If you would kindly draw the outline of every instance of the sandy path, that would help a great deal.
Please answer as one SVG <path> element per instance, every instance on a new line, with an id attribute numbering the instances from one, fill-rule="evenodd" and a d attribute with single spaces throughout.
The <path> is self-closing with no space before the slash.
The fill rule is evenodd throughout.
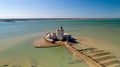
<path id="1" fill-rule="evenodd" d="M 98 49 L 103 50 L 110 52 L 114 54 L 118 57 L 120 58 L 120 54 L 119 49 L 120 51 L 119 46 L 112 44 L 113 43 L 104 42 L 92 39 L 93 38 L 81 37 L 77 39 L 82 43 L 80 44 L 84 44 L 89 46 L 94 47 Z"/>

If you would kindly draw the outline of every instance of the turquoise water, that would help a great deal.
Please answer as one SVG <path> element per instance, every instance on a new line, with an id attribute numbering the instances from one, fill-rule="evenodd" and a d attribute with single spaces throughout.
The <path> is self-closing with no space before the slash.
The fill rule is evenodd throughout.
<path id="1" fill-rule="evenodd" d="M 3 23 L 5 22 L 0 23 L 0 58 L 2 58 L 0 65 L 7 64 L 11 66 L 16 65 L 20 65 L 23 67 L 28 67 L 33 64 L 36 64 L 36 66 L 41 67 L 76 67 L 80 66 L 84 67 L 88 67 L 85 63 L 81 62 L 83 63 L 68 64 L 73 61 L 74 61 L 74 58 L 68 50 L 63 47 L 45 48 L 36 49 L 32 44 L 36 39 L 40 37 L 45 33 L 49 31 L 55 31 L 57 27 L 62 26 L 65 30 L 67 32 L 71 34 L 76 37 L 78 36 L 81 37 L 86 37 L 94 39 L 100 41 L 104 41 L 104 42 L 113 44 L 115 47 L 115 48 L 119 50 L 120 44 L 120 20 L 48 20 L 46 21 L 31 21 L 11 23 Z M 118 57 L 120 57 L 120 53 L 116 51 L 115 52 Z"/>

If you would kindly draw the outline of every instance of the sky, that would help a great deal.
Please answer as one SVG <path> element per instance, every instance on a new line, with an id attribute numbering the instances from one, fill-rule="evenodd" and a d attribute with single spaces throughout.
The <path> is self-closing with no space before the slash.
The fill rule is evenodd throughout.
<path id="1" fill-rule="evenodd" d="M 0 18 L 120 18 L 120 0 L 0 0 Z"/>

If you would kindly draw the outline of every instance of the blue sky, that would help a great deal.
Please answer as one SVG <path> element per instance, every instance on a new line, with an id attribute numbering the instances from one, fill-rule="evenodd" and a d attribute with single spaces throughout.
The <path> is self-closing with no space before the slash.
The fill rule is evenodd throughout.
<path id="1" fill-rule="evenodd" d="M 120 0 L 0 0 L 0 18 L 120 18 Z"/>

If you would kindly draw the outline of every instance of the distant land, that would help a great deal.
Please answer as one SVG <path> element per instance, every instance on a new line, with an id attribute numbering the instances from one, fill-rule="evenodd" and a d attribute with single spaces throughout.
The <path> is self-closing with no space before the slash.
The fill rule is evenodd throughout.
<path id="1" fill-rule="evenodd" d="M 5 18 L 7 19 L 0 19 L 0 22 L 10 22 L 23 21 L 31 21 L 44 20 L 120 20 L 120 18 L 16 18 L 18 19 L 14 18 L 9 19 Z"/>

